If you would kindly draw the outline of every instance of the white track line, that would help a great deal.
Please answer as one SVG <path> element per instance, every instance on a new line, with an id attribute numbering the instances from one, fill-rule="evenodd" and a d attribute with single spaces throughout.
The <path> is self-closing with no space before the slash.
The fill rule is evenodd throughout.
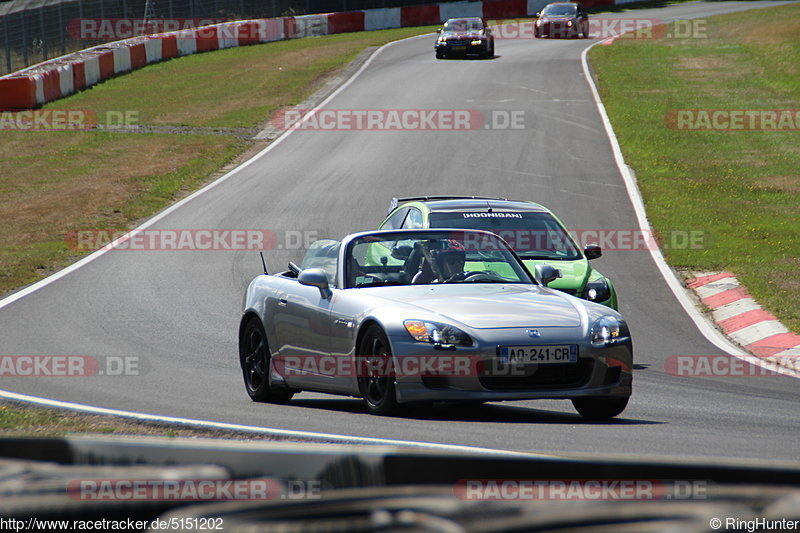
<path id="1" fill-rule="evenodd" d="M 689 317 L 708 341 L 727 353 L 758 366 L 793 377 L 800 377 L 798 373 L 790 371 L 782 367 L 765 361 L 748 353 L 734 344 L 721 333 L 697 307 L 691 299 L 679 278 L 666 262 L 659 247 L 648 247 L 652 258 L 668 286 Z M 581 52 L 581 61 L 583 72 L 591 91 L 610 143 L 615 160 L 635 212 L 640 229 L 647 235 L 653 234 L 636 180 L 630 168 L 626 165 L 617 139 L 589 68 L 587 57 L 588 51 L 595 46 L 604 42 L 604 40 L 593 43 Z"/>
<path id="2" fill-rule="evenodd" d="M 73 410 L 87 413 L 122 417 L 142 421 L 194 426 L 203 428 L 235 431 L 290 438 L 321 440 L 347 444 L 389 445 L 416 448 L 421 448 L 470 453 L 556 458 L 558 456 L 528 452 L 519 452 L 461 445 L 447 444 L 419 441 L 412 441 L 353 436 L 293 430 L 288 430 L 184 418 L 158 415 L 95 407 L 88 405 L 54 400 L 4 391 L 0 391 L 0 398 L 56 408 Z"/>

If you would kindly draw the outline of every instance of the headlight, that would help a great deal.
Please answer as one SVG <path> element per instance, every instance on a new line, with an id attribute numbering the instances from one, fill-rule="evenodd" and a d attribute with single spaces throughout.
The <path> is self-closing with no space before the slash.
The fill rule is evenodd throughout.
<path id="1" fill-rule="evenodd" d="M 606 279 L 602 277 L 601 279 L 587 283 L 584 292 L 584 298 L 590 301 L 597 302 L 602 302 L 611 298 L 611 290 Z"/>
<path id="2" fill-rule="evenodd" d="M 609 315 L 605 315 L 596 320 L 592 325 L 590 331 L 590 342 L 592 346 L 599 347 L 610 345 L 628 338 L 625 330 L 624 332 L 621 322 L 616 317 Z"/>
<path id="3" fill-rule="evenodd" d="M 573 23 L 574 22 L 570 20 L 570 21 L 567 22 L 567 27 L 572 27 Z"/>
<path id="4" fill-rule="evenodd" d="M 455 327 L 434 322 L 415 320 L 405 320 L 404 325 L 407 331 L 416 341 L 430 343 L 436 345 L 445 347 L 456 346 L 472 346 L 472 340 L 466 333 Z"/>
<path id="5" fill-rule="evenodd" d="M 535 24 L 536 27 L 540 27 L 542 23 L 542 20 L 541 19 L 537 19 L 536 23 Z"/>
<path id="6" fill-rule="evenodd" d="M 482 44 L 482 40 L 480 39 L 476 39 L 471 41 L 471 45 L 480 45 Z"/>

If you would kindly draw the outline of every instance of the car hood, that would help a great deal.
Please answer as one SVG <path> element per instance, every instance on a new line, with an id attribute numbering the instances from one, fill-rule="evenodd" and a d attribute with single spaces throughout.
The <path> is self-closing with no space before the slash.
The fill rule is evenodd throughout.
<path id="1" fill-rule="evenodd" d="M 470 283 L 468 284 L 425 285 L 378 289 L 372 294 L 383 299 L 416 307 L 433 314 L 438 314 L 476 329 L 523 327 L 575 327 L 581 324 L 580 315 L 575 306 L 569 301 L 570 297 L 549 289 L 531 285 Z M 417 318 L 412 315 L 404 318 Z"/>
<path id="2" fill-rule="evenodd" d="M 541 18 L 542 22 L 549 22 L 553 21 L 558 22 L 563 21 L 576 20 L 576 15 L 554 15 L 552 16 L 542 16 Z"/>

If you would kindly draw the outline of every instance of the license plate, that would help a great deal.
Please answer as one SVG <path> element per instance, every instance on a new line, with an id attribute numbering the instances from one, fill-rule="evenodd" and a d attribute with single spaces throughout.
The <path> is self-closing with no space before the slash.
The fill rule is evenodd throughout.
<path id="1" fill-rule="evenodd" d="M 452 46 L 451 49 L 453 51 L 464 51 L 466 50 L 466 46 Z"/>
<path id="2" fill-rule="evenodd" d="M 503 363 L 509 363 L 544 364 L 569 363 L 577 363 L 578 359 L 578 345 L 549 345 L 527 346 L 500 346 L 500 357 Z"/>

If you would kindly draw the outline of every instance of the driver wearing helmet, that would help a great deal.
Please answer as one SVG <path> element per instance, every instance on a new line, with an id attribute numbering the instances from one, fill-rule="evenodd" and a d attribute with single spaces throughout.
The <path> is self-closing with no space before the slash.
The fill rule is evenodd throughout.
<path id="1" fill-rule="evenodd" d="M 430 246 L 421 246 L 424 258 L 419 271 L 412 279 L 412 284 L 442 283 L 456 281 L 463 278 L 466 259 L 465 247 L 458 241 L 450 239 L 433 242 Z"/>

